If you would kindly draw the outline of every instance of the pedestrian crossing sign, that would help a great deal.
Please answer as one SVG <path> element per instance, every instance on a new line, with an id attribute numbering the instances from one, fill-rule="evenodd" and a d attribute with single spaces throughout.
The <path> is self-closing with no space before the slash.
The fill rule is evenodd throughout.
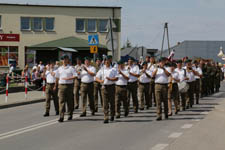
<path id="1" fill-rule="evenodd" d="M 91 46 L 95 46 L 99 44 L 99 40 L 98 35 L 89 35 L 88 38 L 88 45 Z"/>
<path id="2" fill-rule="evenodd" d="M 90 46 L 90 53 L 94 53 L 92 54 L 98 53 L 98 47 L 96 46 Z"/>

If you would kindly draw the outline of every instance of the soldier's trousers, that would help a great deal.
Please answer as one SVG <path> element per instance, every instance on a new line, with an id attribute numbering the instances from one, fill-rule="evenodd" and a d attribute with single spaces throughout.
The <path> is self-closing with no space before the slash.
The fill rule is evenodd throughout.
<path id="1" fill-rule="evenodd" d="M 134 110 L 137 111 L 138 111 L 138 102 L 137 93 L 137 89 L 138 87 L 137 82 L 131 82 L 133 83 L 129 82 L 128 85 L 127 89 L 128 89 L 127 95 L 128 101 L 128 108 L 130 105 L 130 96 L 132 96 Z"/>
<path id="2" fill-rule="evenodd" d="M 155 87 L 155 92 L 157 107 L 157 117 L 161 117 L 162 113 L 162 102 L 164 105 L 164 113 L 166 117 L 168 114 L 168 84 L 157 84 L 156 82 Z"/>
<path id="3" fill-rule="evenodd" d="M 151 108 L 152 106 L 152 101 L 154 101 L 155 105 L 156 104 L 155 93 L 155 82 L 152 78 L 150 83 L 149 90 L 149 100 L 150 98 L 149 103 Z M 152 99 L 153 97 L 153 100 Z"/>
<path id="4" fill-rule="evenodd" d="M 192 107 L 192 106 L 194 103 L 194 88 L 195 82 L 188 82 L 186 83 L 190 86 L 189 87 L 187 94 L 188 93 L 186 104 L 186 106 L 188 106 Z"/>
<path id="5" fill-rule="evenodd" d="M 74 84 L 59 84 L 59 89 L 58 93 L 59 99 L 59 108 L 60 118 L 64 118 L 65 108 L 65 103 L 67 103 L 68 108 L 68 112 L 71 117 L 73 115 L 74 105 L 73 94 L 73 90 Z"/>
<path id="6" fill-rule="evenodd" d="M 196 104 L 200 103 L 199 102 L 199 99 L 200 95 L 199 97 L 200 93 L 200 79 L 196 79 L 196 81 L 194 83 L 195 88 L 194 89 L 195 96 L 196 100 Z"/>
<path id="7" fill-rule="evenodd" d="M 113 92 L 113 87 L 114 89 L 115 85 L 104 85 L 104 88 L 101 89 L 102 93 L 103 103 L 104 119 L 104 120 L 108 120 L 109 118 L 108 119 L 109 115 L 109 105 L 110 107 L 110 113 L 111 117 L 114 117 L 115 115 L 115 100 L 113 96 L 114 95 L 116 94 L 114 93 Z"/>
<path id="8" fill-rule="evenodd" d="M 175 111 L 177 111 L 179 108 L 179 95 L 178 84 L 177 83 L 173 83 L 172 85 L 168 90 L 168 99 L 171 100 L 173 99 L 175 107 Z"/>
<path id="9" fill-rule="evenodd" d="M 94 99 L 95 109 L 99 108 L 98 107 L 99 95 L 100 97 L 101 105 L 103 106 L 102 98 L 101 89 L 101 84 L 97 82 L 94 82 Z"/>
<path id="10" fill-rule="evenodd" d="M 180 93 L 181 101 L 181 103 L 183 111 L 186 109 L 186 104 L 188 96 L 188 93 L 186 92 L 184 93 Z"/>
<path id="11" fill-rule="evenodd" d="M 127 87 L 125 84 L 124 86 L 116 85 L 115 99 L 116 107 L 115 105 L 117 115 L 121 116 L 120 115 L 121 109 L 121 103 L 123 103 L 124 112 L 127 113 L 129 112 L 128 107 L 127 92 Z"/>
<path id="12" fill-rule="evenodd" d="M 90 106 L 91 113 L 92 112 L 94 112 L 94 98 L 93 94 L 94 96 L 94 92 L 93 89 L 94 91 L 94 86 L 93 82 L 91 83 L 81 83 L 81 91 L 82 107 L 82 112 L 85 113 L 86 113 L 87 103 L 87 98 L 88 98 Z"/>
<path id="13" fill-rule="evenodd" d="M 49 113 L 51 104 L 51 99 L 53 99 L 55 110 L 57 112 L 59 112 L 59 108 L 58 95 L 57 96 L 58 92 L 57 90 L 54 91 L 53 89 L 55 85 L 54 83 L 52 84 L 48 84 L 47 82 L 45 94 L 46 94 L 46 112 Z"/>
<path id="14" fill-rule="evenodd" d="M 150 107 L 150 103 L 149 88 L 150 84 L 148 83 L 139 83 L 139 87 L 138 88 L 139 94 L 140 108 L 143 109 L 144 109 L 145 104 L 148 106 L 146 107 Z"/>
<path id="15" fill-rule="evenodd" d="M 79 107 L 79 102 L 80 92 L 79 94 L 81 85 L 81 79 L 75 79 L 74 86 L 74 101 L 75 107 Z"/>

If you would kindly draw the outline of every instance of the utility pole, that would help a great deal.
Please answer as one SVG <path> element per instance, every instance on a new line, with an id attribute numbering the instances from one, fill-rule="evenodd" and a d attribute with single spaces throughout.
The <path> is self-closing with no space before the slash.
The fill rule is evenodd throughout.
<path id="1" fill-rule="evenodd" d="M 170 56 L 170 49 L 169 36 L 168 25 L 167 21 L 164 25 L 163 39 L 162 42 L 161 52 L 161 56 L 162 58 L 164 44 L 165 38 L 166 35 L 167 37 L 167 41 L 169 54 Z"/>

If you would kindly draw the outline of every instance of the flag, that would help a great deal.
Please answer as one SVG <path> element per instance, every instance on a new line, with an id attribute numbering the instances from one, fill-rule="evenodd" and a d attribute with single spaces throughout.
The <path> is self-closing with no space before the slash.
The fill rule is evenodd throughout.
<path id="1" fill-rule="evenodd" d="M 217 56 L 223 58 L 225 57 L 225 54 L 224 56 L 222 45 L 220 48 L 220 51 Z"/>
<path id="2" fill-rule="evenodd" d="M 173 61 L 173 58 L 175 54 L 175 50 L 172 50 L 170 53 L 169 57 L 168 55 L 168 60 L 171 61 Z"/>
<path id="3" fill-rule="evenodd" d="M 114 28 L 116 28 L 116 25 L 112 19 L 110 18 L 107 24 L 108 34 L 107 32 L 106 39 L 106 45 L 109 50 L 114 50 L 118 48 L 117 37 L 115 33 L 113 31 Z"/>

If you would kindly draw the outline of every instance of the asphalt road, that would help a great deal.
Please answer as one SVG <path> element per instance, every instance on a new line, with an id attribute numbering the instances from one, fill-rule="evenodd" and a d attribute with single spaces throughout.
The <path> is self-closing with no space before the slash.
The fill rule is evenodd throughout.
<path id="1" fill-rule="evenodd" d="M 156 117 L 155 108 L 150 108 L 152 109 L 142 111 L 137 114 L 131 113 L 128 118 L 123 118 L 117 119 L 113 122 L 108 124 L 103 124 L 103 115 L 102 110 L 93 117 L 89 114 L 84 118 L 79 118 L 80 111 L 76 111 L 72 121 L 66 121 L 63 123 L 57 123 L 58 116 L 54 116 L 54 109 L 52 109 L 50 117 L 46 118 L 42 116 L 44 112 L 44 103 L 34 104 L 6 109 L 0 110 L 0 150 L 60 150 L 64 149 L 69 150 L 152 150 L 162 150 L 186 133 L 187 131 L 192 130 L 192 127 L 202 121 L 207 116 L 208 112 L 213 111 L 215 107 L 222 101 L 225 96 L 225 86 L 223 82 L 223 87 L 221 88 L 221 92 L 215 94 L 209 97 L 206 97 L 200 100 L 200 104 L 195 106 L 191 109 L 173 116 L 168 120 L 164 120 L 159 122 L 155 121 Z"/>

